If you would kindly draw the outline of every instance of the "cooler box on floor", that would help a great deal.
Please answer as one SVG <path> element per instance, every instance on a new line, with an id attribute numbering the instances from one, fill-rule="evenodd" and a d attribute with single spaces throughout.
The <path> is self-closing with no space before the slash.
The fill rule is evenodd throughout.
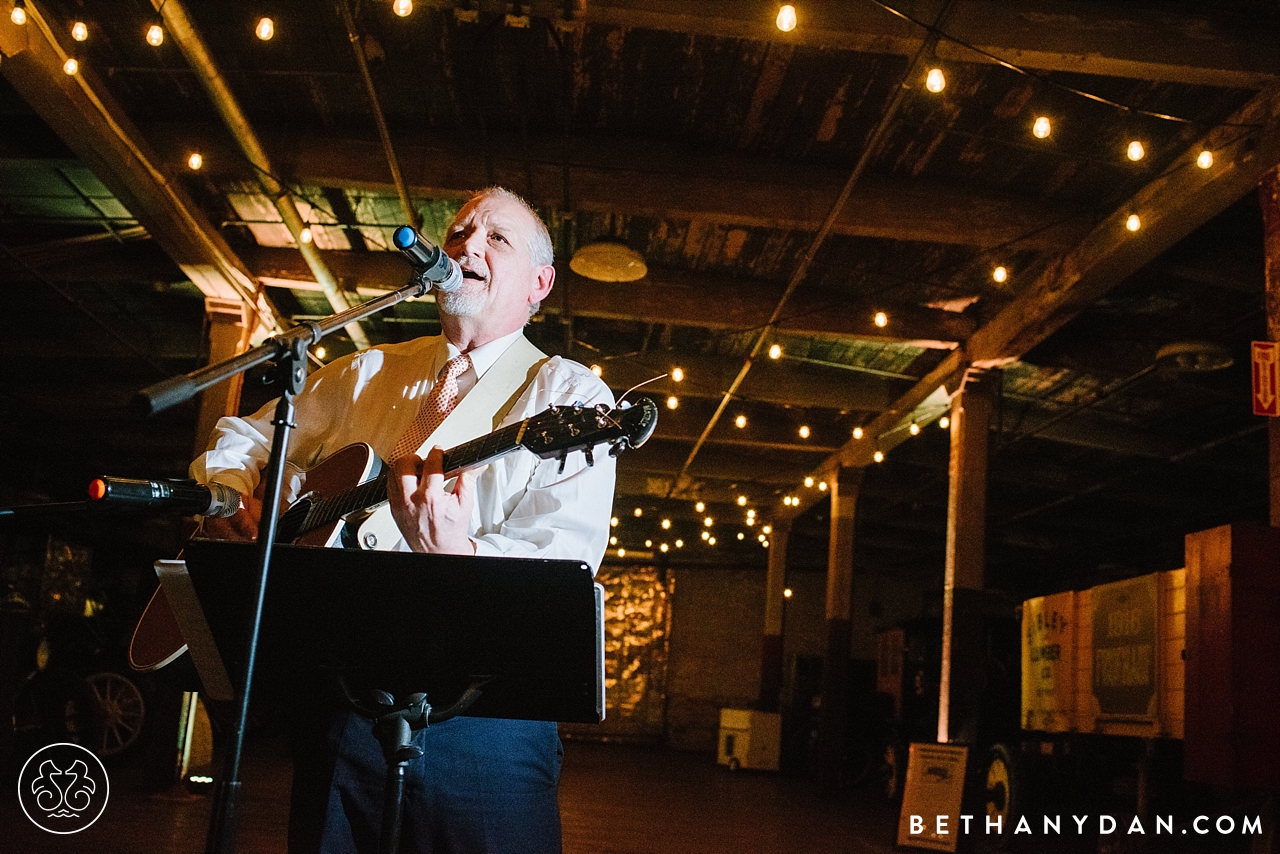
<path id="1" fill-rule="evenodd" d="M 741 709 L 726 709 L 721 710 L 718 763 L 727 765 L 732 769 L 742 768 L 768 770 L 779 770 L 781 721 L 780 714 Z"/>

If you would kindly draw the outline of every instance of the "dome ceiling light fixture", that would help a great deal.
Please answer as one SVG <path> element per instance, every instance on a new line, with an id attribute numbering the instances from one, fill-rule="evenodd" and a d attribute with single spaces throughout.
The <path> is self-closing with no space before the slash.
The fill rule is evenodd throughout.
<path id="1" fill-rule="evenodd" d="M 1182 373 L 1203 373 L 1225 369 L 1233 364 L 1234 360 L 1229 351 L 1222 345 L 1211 342 L 1194 340 L 1171 343 L 1160 348 L 1156 356 L 1157 366 Z"/>
<path id="2" fill-rule="evenodd" d="M 569 263 L 570 269 L 583 277 L 602 282 L 630 282 L 639 280 L 647 275 L 647 266 L 642 255 L 622 242 L 610 240 L 600 240 L 583 245 L 576 250 Z"/>

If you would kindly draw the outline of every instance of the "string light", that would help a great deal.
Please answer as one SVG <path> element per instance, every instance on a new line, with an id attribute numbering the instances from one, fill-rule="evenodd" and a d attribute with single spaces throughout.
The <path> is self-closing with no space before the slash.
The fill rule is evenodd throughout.
<path id="1" fill-rule="evenodd" d="M 768 539 L 761 544 L 762 546 L 763 547 L 767 549 L 770 545 Z"/>
<path id="2" fill-rule="evenodd" d="M 918 435 L 920 431 L 919 423 L 912 422 L 909 427 L 909 433 L 913 436 Z"/>
<path id="3" fill-rule="evenodd" d="M 824 492 L 828 489 L 828 485 L 826 481 L 822 481 L 818 483 L 818 487 L 819 491 L 823 491 Z"/>
<path id="4" fill-rule="evenodd" d="M 203 164 L 203 158 L 201 154 L 197 152 L 192 152 L 187 159 L 187 164 L 190 169 L 194 171 L 197 171 L 201 169 Z"/>
<path id="5" fill-rule="evenodd" d="M 1213 165 L 1214 157 L 1211 151 L 1207 150 L 1202 150 L 1198 155 L 1196 161 L 1197 166 L 1202 169 L 1208 169 Z"/>
<path id="6" fill-rule="evenodd" d="M 710 539 L 710 532 L 705 530 L 701 532 L 701 539 L 705 541 Z"/>
<path id="7" fill-rule="evenodd" d="M 617 553 L 618 557 L 625 557 L 626 553 L 625 548 L 618 548 Z"/>
<path id="8" fill-rule="evenodd" d="M 413 11 L 413 5 L 412 0 L 395 0 L 392 6 L 393 11 L 397 16 L 406 17 Z"/>
<path id="9" fill-rule="evenodd" d="M 738 540 L 741 541 L 745 539 L 745 533 L 743 532 L 738 532 L 737 537 Z"/>
<path id="10" fill-rule="evenodd" d="M 882 328 L 886 327 L 889 319 L 887 313 L 880 311 L 874 315 L 874 322 L 877 327 Z"/>
<path id="11" fill-rule="evenodd" d="M 685 374 L 682 368 L 678 367 L 674 367 L 671 372 L 671 377 L 674 382 L 681 382 L 685 379 Z"/>
<path id="12" fill-rule="evenodd" d="M 677 539 L 675 542 L 675 547 L 678 548 L 683 548 L 685 542 L 681 539 Z"/>
<path id="13" fill-rule="evenodd" d="M 643 508 L 637 506 L 634 511 L 634 517 L 643 517 Z"/>
<path id="14" fill-rule="evenodd" d="M 679 405 L 679 399 L 674 395 L 672 395 L 667 398 L 666 403 L 667 408 L 672 410 L 676 409 Z"/>
<path id="15" fill-rule="evenodd" d="M 757 540 L 760 542 L 764 542 L 767 538 L 763 533 L 758 535 Z"/>
<path id="16" fill-rule="evenodd" d="M 940 93 L 945 87 L 946 83 L 943 71 L 939 68 L 930 68 L 927 73 L 925 86 L 928 91 L 932 93 Z"/>
<path id="17" fill-rule="evenodd" d="M 88 29 L 86 24 L 81 21 L 76 21 L 72 24 L 71 31 L 72 38 L 76 41 L 82 42 L 88 39 Z"/>
<path id="18" fill-rule="evenodd" d="M 645 542 L 645 547 L 648 548 L 652 548 L 652 540 L 650 539 L 646 539 Z"/>
<path id="19" fill-rule="evenodd" d="M 802 425 L 798 431 L 799 436 L 803 439 L 808 439 L 810 436 L 810 428 L 806 425 Z"/>
<path id="20" fill-rule="evenodd" d="M 810 488 L 814 487 L 814 478 L 811 476 L 805 476 L 804 483 L 805 487 Z"/>
<path id="21" fill-rule="evenodd" d="M 746 520 L 745 519 L 745 524 L 749 527 L 754 526 L 755 522 L 755 516 L 748 516 Z"/>
<path id="22" fill-rule="evenodd" d="M 762 532 L 767 535 L 772 533 L 772 529 L 771 525 L 766 525 L 762 527 Z"/>
<path id="23" fill-rule="evenodd" d="M 780 358 L 783 352 L 781 346 L 775 343 L 770 347 L 768 352 L 769 358 L 776 360 Z"/>
<path id="24" fill-rule="evenodd" d="M 1141 218 L 1136 214 L 1130 214 L 1126 221 L 1125 227 L 1132 232 L 1137 232 L 1141 227 Z"/>
<path id="25" fill-rule="evenodd" d="M 13 6 L 10 17 L 13 24 L 20 26 L 24 25 L 27 21 L 27 13 L 25 7 L 25 0 L 14 0 Z"/>
<path id="26" fill-rule="evenodd" d="M 793 594 L 792 588 L 785 588 L 783 592 L 784 598 L 791 598 Z"/>
<path id="27" fill-rule="evenodd" d="M 996 266 L 992 273 L 993 280 L 998 283 L 1004 283 L 1008 277 L 1008 272 L 1006 267 L 1002 266 Z"/>
<path id="28" fill-rule="evenodd" d="M 717 539 L 713 536 L 709 536 L 707 540 L 708 544 L 712 546 L 716 545 Z"/>
<path id="29" fill-rule="evenodd" d="M 949 417 L 944 415 L 939 419 L 938 424 L 941 429 L 948 429 L 950 425 L 950 421 Z"/>
<path id="30" fill-rule="evenodd" d="M 619 518 L 615 516 L 611 518 L 610 523 L 611 527 L 617 527 L 619 523 Z"/>
<path id="31" fill-rule="evenodd" d="M 610 545 L 616 545 L 619 539 L 615 536 L 611 536 L 610 539 Z"/>
<path id="32" fill-rule="evenodd" d="M 660 544 L 659 548 L 662 553 L 668 552 L 669 548 L 669 544 L 664 542 Z"/>
<path id="33" fill-rule="evenodd" d="M 747 419 L 745 415 L 739 414 L 735 419 L 734 423 L 737 428 L 741 429 L 746 427 L 747 423 Z"/>
<path id="34" fill-rule="evenodd" d="M 313 234 L 310 227 L 304 227 L 300 232 L 299 238 L 302 244 L 310 244 L 313 240 Z"/>
<path id="35" fill-rule="evenodd" d="M 671 527 L 671 520 L 668 518 L 664 518 L 661 522 L 661 527 L 665 530 L 669 530 Z"/>
<path id="36" fill-rule="evenodd" d="M 268 41 L 272 39 L 275 33 L 274 24 L 273 20 L 269 17 L 263 16 L 257 23 L 254 31 L 256 36 L 263 41 Z"/>
<path id="37" fill-rule="evenodd" d="M 75 58 L 69 57 L 64 63 L 62 67 L 65 74 L 72 76 L 76 74 L 78 70 L 78 62 Z"/>
<path id="38" fill-rule="evenodd" d="M 1140 141 L 1134 140 L 1129 143 L 1127 147 L 1127 157 L 1132 161 L 1140 161 L 1145 155 L 1145 151 L 1144 147 Z"/>
<path id="39" fill-rule="evenodd" d="M 326 358 L 327 353 L 327 349 L 323 346 L 317 346 L 314 352 L 317 358 L 322 359 Z"/>
<path id="40" fill-rule="evenodd" d="M 695 505 L 695 511 L 699 513 L 703 512 L 705 509 L 705 503 L 701 501 L 697 501 Z"/>
<path id="41" fill-rule="evenodd" d="M 858 426 L 852 430 L 852 435 L 855 440 L 861 440 L 864 434 L 863 427 Z"/>
<path id="42" fill-rule="evenodd" d="M 882 451 L 878 450 L 873 453 L 873 460 L 877 463 L 881 463 L 884 459 L 884 455 Z"/>
<path id="43" fill-rule="evenodd" d="M 1051 130 L 1051 124 L 1049 118 L 1044 116 L 1039 116 L 1033 121 L 1032 132 L 1033 136 L 1039 139 L 1044 139 L 1050 136 Z"/>
<path id="44" fill-rule="evenodd" d="M 714 521 L 713 517 L 708 516 L 703 519 L 704 526 L 709 527 L 713 525 Z"/>
<path id="45" fill-rule="evenodd" d="M 791 32 L 797 27 L 797 16 L 795 8 L 792 4 L 783 4 L 779 10 L 775 22 L 778 29 L 783 32 Z"/>
<path id="46" fill-rule="evenodd" d="M 737 504 L 740 506 L 745 506 L 748 500 L 746 495 L 739 495 L 737 498 Z"/>
<path id="47" fill-rule="evenodd" d="M 148 44 L 154 47 L 158 47 L 164 42 L 164 29 L 157 23 L 152 23 L 147 29 L 145 38 Z"/>
<path id="48" fill-rule="evenodd" d="M 596 376 L 599 377 L 602 375 L 602 369 L 600 365 L 596 364 L 592 364 L 590 367 L 591 372 Z"/>

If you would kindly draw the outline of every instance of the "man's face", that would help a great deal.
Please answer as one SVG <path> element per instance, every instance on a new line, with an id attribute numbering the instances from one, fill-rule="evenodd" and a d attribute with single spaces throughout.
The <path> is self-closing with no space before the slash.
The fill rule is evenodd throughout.
<path id="1" fill-rule="evenodd" d="M 462 287 L 451 293 L 437 293 L 437 303 L 442 314 L 474 320 L 498 337 L 523 326 L 529 317 L 530 305 L 539 302 L 550 291 L 555 269 L 549 265 L 538 265 L 533 262 L 530 239 L 536 226 L 530 213 L 519 203 L 498 195 L 487 195 L 469 201 L 459 213 L 446 235 L 444 251 L 462 267 L 464 279 Z"/>

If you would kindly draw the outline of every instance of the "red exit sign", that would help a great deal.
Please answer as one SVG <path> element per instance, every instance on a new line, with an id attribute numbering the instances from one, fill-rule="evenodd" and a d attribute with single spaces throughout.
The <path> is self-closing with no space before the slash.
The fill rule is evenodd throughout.
<path id="1" fill-rule="evenodd" d="M 1251 348 L 1252 362 L 1252 383 L 1253 411 L 1255 415 L 1280 416 L 1280 343 L 1266 341 L 1254 341 Z"/>

